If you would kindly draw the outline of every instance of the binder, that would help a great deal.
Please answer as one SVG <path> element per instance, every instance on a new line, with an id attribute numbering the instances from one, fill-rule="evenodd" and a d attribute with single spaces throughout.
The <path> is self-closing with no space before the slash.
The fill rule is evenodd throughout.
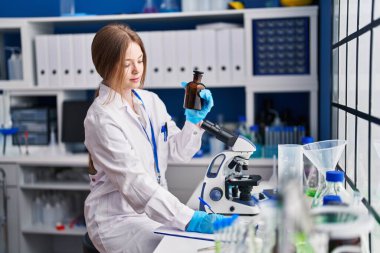
<path id="1" fill-rule="evenodd" d="M 59 35 L 60 45 L 60 61 L 61 59 L 60 66 L 61 68 L 59 72 L 62 73 L 61 77 L 61 86 L 73 86 L 74 82 L 74 73 L 73 75 L 74 70 L 73 57 L 73 40 L 72 35 L 68 34 L 69 35 Z"/>
<path id="2" fill-rule="evenodd" d="M 231 52 L 232 60 L 232 81 L 233 83 L 244 84 L 246 77 L 245 56 L 244 51 L 245 53 L 244 33 L 244 29 L 242 28 L 238 28 L 234 29 L 231 29 L 231 44 L 232 54 Z"/>
<path id="3" fill-rule="evenodd" d="M 216 32 L 217 42 L 218 40 L 217 47 L 217 73 L 218 77 L 217 78 L 220 84 L 230 84 L 231 82 L 231 30 L 227 29 L 223 30 L 219 30 Z"/>
<path id="4" fill-rule="evenodd" d="M 201 30 L 202 46 L 204 61 L 203 59 L 204 68 L 203 70 L 205 74 L 203 79 L 204 83 L 208 84 L 217 83 L 217 78 L 216 57 L 216 31 L 214 30 Z"/>
<path id="5" fill-rule="evenodd" d="M 163 46 L 164 48 L 163 40 L 163 36 L 161 31 L 155 31 L 149 33 L 150 47 L 150 52 L 151 54 L 149 58 L 151 62 L 149 72 L 150 70 L 151 76 L 151 81 L 152 81 L 149 85 L 149 87 L 153 87 L 162 86 L 164 83 L 164 55 Z"/>
<path id="6" fill-rule="evenodd" d="M 101 78 L 97 72 L 94 65 L 92 60 L 91 49 L 92 42 L 95 35 L 96 34 L 86 34 L 85 37 L 85 49 L 84 47 L 86 63 L 85 64 L 85 70 L 86 86 L 93 88 L 93 87 L 97 87 L 100 82 L 101 82 Z"/>
<path id="7" fill-rule="evenodd" d="M 190 41 L 191 61 L 191 72 L 193 72 L 193 70 L 199 70 L 204 72 L 204 60 L 202 46 L 203 46 L 202 37 L 202 31 L 198 30 L 192 30 L 194 31 L 189 31 L 190 35 Z"/>
<path id="8" fill-rule="evenodd" d="M 176 40 L 175 32 L 173 31 L 162 32 L 163 39 L 164 63 L 164 79 L 165 85 L 174 86 L 176 86 L 176 83 L 179 83 L 177 73 L 177 71 L 175 71 L 177 65 L 176 58 L 177 51 L 176 47 L 175 38 Z"/>
<path id="9" fill-rule="evenodd" d="M 61 70 L 60 63 L 60 45 L 59 36 L 55 35 L 48 35 L 48 58 L 49 70 L 48 74 L 49 82 L 49 86 L 56 87 L 60 85 L 61 83 L 61 76 L 62 74 L 60 70 Z"/>
<path id="10" fill-rule="evenodd" d="M 175 41 L 177 50 L 176 59 L 176 69 L 178 82 L 182 82 L 183 81 L 188 82 L 193 79 L 192 78 L 193 74 L 192 72 L 191 61 L 191 52 L 190 35 L 191 35 L 190 31 L 183 30 L 181 31 L 176 31 L 175 35 Z"/>
<path id="11" fill-rule="evenodd" d="M 147 59 L 147 63 L 145 71 L 146 72 L 144 86 L 146 85 L 149 87 L 151 82 L 151 78 L 150 67 L 149 67 L 151 64 L 150 47 L 149 32 L 139 32 L 138 34 L 142 41 L 144 45 L 145 50 L 145 54 L 143 57 Z"/>
<path id="12" fill-rule="evenodd" d="M 45 87 L 49 86 L 49 74 L 50 70 L 49 68 L 48 47 L 48 36 L 46 35 L 40 35 L 35 37 L 35 43 L 36 62 L 37 68 L 37 83 L 39 87 Z"/>
<path id="13" fill-rule="evenodd" d="M 86 57 L 85 52 L 85 35 L 83 34 L 79 34 L 77 35 L 73 35 L 73 59 L 74 81 L 74 85 L 77 86 L 85 86 L 86 83 L 85 68 L 86 63 L 85 58 Z"/>

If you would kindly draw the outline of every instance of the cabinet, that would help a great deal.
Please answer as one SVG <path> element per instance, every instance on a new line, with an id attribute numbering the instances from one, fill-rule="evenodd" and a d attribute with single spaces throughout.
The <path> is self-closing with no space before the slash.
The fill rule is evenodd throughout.
<path id="1" fill-rule="evenodd" d="M 0 159 L 0 167 L 6 171 L 8 203 L 8 217 L 7 221 L 9 244 L 9 252 L 81 252 L 81 242 L 82 236 L 86 231 L 83 216 L 83 203 L 89 191 L 89 185 L 86 164 L 87 160 L 87 156 L 73 157 L 62 156 L 57 154 L 45 159 L 38 155 L 31 159 L 24 157 L 24 159 L 15 157 L 7 159 Z M 54 226 L 60 219 L 65 226 L 65 230 L 59 230 Z M 42 205 L 36 211 L 36 198 L 44 199 L 41 201 Z M 41 216 L 42 221 L 36 221 L 36 214 Z M 45 151 L 44 154 L 52 154 Z M 45 213 L 47 209 L 49 216 Z M 49 203 L 48 209 L 46 204 Z"/>

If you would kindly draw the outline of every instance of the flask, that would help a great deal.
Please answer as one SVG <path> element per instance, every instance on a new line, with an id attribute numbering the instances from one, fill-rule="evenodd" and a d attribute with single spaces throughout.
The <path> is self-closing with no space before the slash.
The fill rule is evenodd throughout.
<path id="1" fill-rule="evenodd" d="M 352 203 L 352 198 L 349 194 L 344 188 L 343 186 L 344 174 L 342 171 L 327 171 L 326 174 L 326 187 L 319 196 L 317 196 L 314 206 L 322 206 L 323 204 L 323 200 L 324 196 L 329 195 L 335 195 L 339 196 L 344 204 L 351 205 Z"/>
<path id="2" fill-rule="evenodd" d="M 319 173 L 317 169 L 309 159 L 304 155 L 303 157 L 304 163 L 304 191 L 307 197 L 313 198 L 314 197 L 318 187 L 318 183 Z M 302 138 L 302 145 L 304 145 L 309 144 L 314 142 L 314 138 L 309 136 L 306 136 Z"/>
<path id="3" fill-rule="evenodd" d="M 188 109 L 201 110 L 203 103 L 203 99 L 199 96 L 199 92 L 204 89 L 205 89 L 205 85 L 201 83 L 202 75 L 203 77 L 203 72 L 195 70 L 194 73 L 193 77 L 193 81 L 189 82 L 186 87 L 185 92 L 185 96 L 183 108 Z"/>

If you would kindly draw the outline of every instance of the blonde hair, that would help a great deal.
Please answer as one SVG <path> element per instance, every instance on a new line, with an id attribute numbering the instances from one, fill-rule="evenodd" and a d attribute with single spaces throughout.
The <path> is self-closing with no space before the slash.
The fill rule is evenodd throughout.
<path id="1" fill-rule="evenodd" d="M 122 93 L 125 74 L 125 70 L 124 65 L 126 52 L 131 43 L 135 43 L 139 45 L 143 54 L 143 63 L 144 69 L 141 78 L 140 88 L 142 88 L 145 80 L 147 60 L 145 48 L 141 39 L 137 33 L 124 24 L 109 24 L 100 29 L 96 34 L 93 40 L 91 48 L 92 60 L 96 70 L 102 78 L 104 83 L 115 91 Z"/>
<path id="2" fill-rule="evenodd" d="M 100 29 L 96 34 L 94 38 L 91 46 L 92 60 L 96 70 L 103 79 L 103 83 L 110 87 L 113 90 L 117 92 L 122 93 L 125 74 L 125 70 L 124 65 L 126 52 L 131 43 L 135 43 L 139 45 L 143 54 L 143 63 L 144 69 L 141 78 L 140 88 L 143 88 L 146 72 L 147 58 L 145 49 L 142 41 L 136 32 L 132 30 L 126 24 L 109 24 Z M 94 175 L 98 172 L 95 169 L 91 155 L 89 155 L 89 165 L 88 170 L 89 174 Z M 99 89 L 97 89 L 95 96 L 99 95 Z M 110 93 L 108 101 L 111 101 Z"/>

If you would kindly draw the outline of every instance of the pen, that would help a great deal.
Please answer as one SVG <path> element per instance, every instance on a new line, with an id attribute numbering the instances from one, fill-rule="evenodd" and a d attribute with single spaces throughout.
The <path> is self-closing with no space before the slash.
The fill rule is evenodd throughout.
<path id="1" fill-rule="evenodd" d="M 168 133 L 168 129 L 167 122 L 165 122 L 165 126 L 164 139 L 165 143 L 167 141 Z"/>
<path id="2" fill-rule="evenodd" d="M 207 206 L 212 213 L 214 214 L 216 213 L 212 210 L 210 205 L 200 197 L 198 197 L 200 201 L 203 205 Z"/>

